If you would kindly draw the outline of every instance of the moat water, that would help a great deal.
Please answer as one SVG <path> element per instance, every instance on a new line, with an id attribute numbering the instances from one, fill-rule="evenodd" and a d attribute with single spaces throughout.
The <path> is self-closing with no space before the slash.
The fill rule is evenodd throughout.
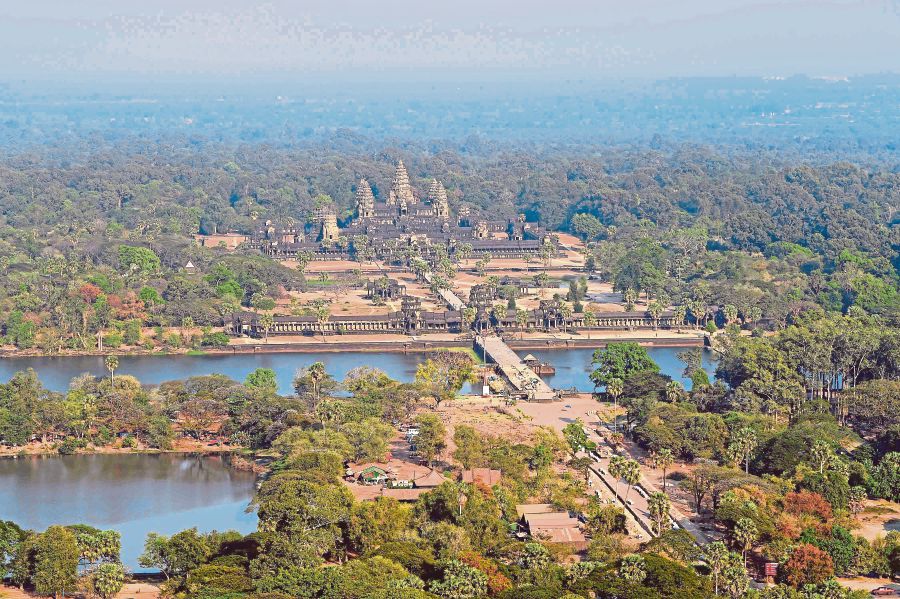
<path id="1" fill-rule="evenodd" d="M 144 384 L 154 385 L 167 381 L 218 373 L 242 382 L 249 373 L 258 368 L 270 368 L 276 372 L 280 394 L 292 393 L 292 379 L 298 369 L 318 361 L 325 363 L 329 373 L 341 381 L 351 369 L 361 366 L 368 366 L 380 369 L 396 380 L 413 381 L 417 365 L 426 357 L 420 353 L 368 352 L 294 352 L 229 355 L 154 355 L 120 356 L 117 374 L 133 375 Z M 107 376 L 104 358 L 99 356 L 0 358 L 0 382 L 5 382 L 17 371 L 33 368 L 47 389 L 63 392 L 67 389 L 72 378 L 84 373 Z M 522 358 L 529 353 L 556 367 L 556 374 L 545 378 L 552 387 L 568 389 L 574 387 L 582 391 L 590 391 L 594 387 L 589 378 L 593 349 L 562 349 L 558 350 L 516 350 Z M 649 354 L 659 365 L 662 372 L 690 387 L 690 381 L 681 376 L 685 365 L 677 356 L 682 348 L 657 347 L 648 349 Z M 715 368 L 712 352 L 704 351 L 703 358 L 704 367 L 711 375 Z M 463 392 L 473 391 L 468 386 Z"/>
<path id="2" fill-rule="evenodd" d="M 122 536 L 122 561 L 130 569 L 142 571 L 136 564 L 148 533 L 170 534 L 196 526 L 201 532 L 235 530 L 245 534 L 256 530 L 257 518 L 255 513 L 246 511 L 255 489 L 256 474 L 228 467 L 228 455 L 158 454 L 33 456 L 0 459 L 0 520 L 11 520 L 24 528 L 42 530 L 51 525 L 85 523 L 99 528 L 118 530 Z"/>

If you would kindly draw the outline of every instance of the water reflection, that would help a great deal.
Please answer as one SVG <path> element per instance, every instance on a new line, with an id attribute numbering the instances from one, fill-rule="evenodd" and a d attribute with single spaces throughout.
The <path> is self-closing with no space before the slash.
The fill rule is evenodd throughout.
<path id="1" fill-rule="evenodd" d="M 33 456 L 19 458 L 0 459 L 0 519 L 12 520 L 24 527 L 41 530 L 52 524 L 84 523 L 103 528 L 114 528 L 123 534 L 123 562 L 134 568 L 147 533 L 153 531 L 168 534 L 193 526 L 209 531 L 235 529 L 245 533 L 255 530 L 256 516 L 244 511 L 254 491 L 255 474 L 228 468 L 227 456 L 206 456 L 177 454 Z"/>

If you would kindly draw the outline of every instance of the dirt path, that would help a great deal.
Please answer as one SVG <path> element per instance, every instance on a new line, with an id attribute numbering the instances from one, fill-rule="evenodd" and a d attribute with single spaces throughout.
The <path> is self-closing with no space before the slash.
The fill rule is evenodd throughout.
<path id="1" fill-rule="evenodd" d="M 161 596 L 159 588 L 153 585 L 146 583 L 130 583 L 125 585 L 121 591 L 115 597 L 115 599 L 157 599 Z M 0 587 L 0 599 L 33 599 L 41 596 L 21 591 L 17 588 L 4 585 Z"/>

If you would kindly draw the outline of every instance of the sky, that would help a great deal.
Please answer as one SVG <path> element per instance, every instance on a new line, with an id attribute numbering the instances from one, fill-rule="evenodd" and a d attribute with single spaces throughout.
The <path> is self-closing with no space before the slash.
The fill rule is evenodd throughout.
<path id="1" fill-rule="evenodd" d="M 0 81 L 73 80 L 88 82 L 131 78 L 151 81 L 168 77 L 225 78 L 282 78 L 319 77 L 360 81 L 394 77 L 547 80 L 572 77 L 590 80 L 698 76 L 789 76 L 797 74 L 832 77 L 900 71 L 900 0 L 449 0 L 274 0 L 267 2 L 237 0 L 0 0 Z"/>

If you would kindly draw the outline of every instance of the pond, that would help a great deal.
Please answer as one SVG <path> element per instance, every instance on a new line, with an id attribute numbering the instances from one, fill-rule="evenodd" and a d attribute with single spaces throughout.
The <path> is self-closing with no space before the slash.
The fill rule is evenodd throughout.
<path id="1" fill-rule="evenodd" d="M 158 384 L 165 381 L 218 373 L 240 381 L 257 368 L 269 368 L 275 371 L 281 394 L 292 394 L 292 379 L 297 369 L 317 361 L 325 363 L 329 373 L 341 381 L 349 371 L 359 366 L 368 366 L 380 369 L 396 380 L 410 381 L 414 378 L 416 367 L 424 358 L 424 354 L 388 352 L 286 352 L 282 353 L 187 355 L 143 355 L 119 357 L 119 367 L 116 373 L 132 375 L 145 384 Z M 33 368 L 47 389 L 65 392 L 71 379 L 85 372 L 100 376 L 107 375 L 103 357 L 99 356 L 0 358 L 0 381 L 6 382 L 16 371 Z M 558 368 L 556 375 L 546 379 L 550 385 L 559 388 L 575 387 L 585 392 L 594 389 L 589 379 L 592 349 L 561 349 L 557 350 L 516 350 L 521 358 L 530 353 Z M 690 381 L 681 376 L 684 365 L 676 356 L 683 348 L 656 347 L 647 349 L 650 355 L 660 366 L 663 373 L 683 382 L 690 389 Z M 714 368 L 711 352 L 704 350 L 704 366 L 711 375 Z M 467 386 L 462 392 L 472 392 L 472 388 Z"/>
<path id="2" fill-rule="evenodd" d="M 51 525 L 84 523 L 103 529 L 115 529 L 122 534 L 122 561 L 129 568 L 139 572 L 137 561 L 148 533 L 170 534 L 196 526 L 201 532 L 235 530 L 245 534 L 256 530 L 257 514 L 245 511 L 255 491 L 256 474 L 229 467 L 227 455 L 161 454 L 34 456 L 0 459 L 0 519 L 13 521 L 24 528 L 42 530 Z"/>

